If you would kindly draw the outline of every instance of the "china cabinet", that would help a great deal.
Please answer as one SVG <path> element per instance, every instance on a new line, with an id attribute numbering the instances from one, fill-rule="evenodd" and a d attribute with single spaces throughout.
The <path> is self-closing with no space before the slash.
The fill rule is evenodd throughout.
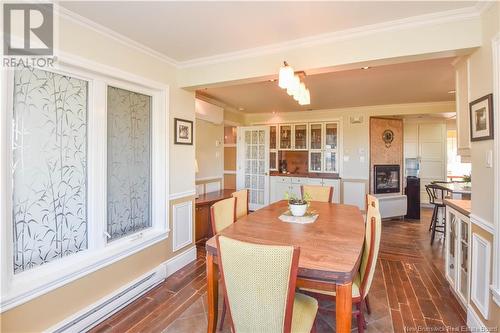
<path id="1" fill-rule="evenodd" d="M 278 161 L 277 140 L 277 125 L 271 125 L 270 128 L 270 147 L 269 158 L 270 156 L 269 165 L 269 169 L 275 171 L 273 170 L 278 170 Z"/>
<path id="2" fill-rule="evenodd" d="M 334 173 L 339 173 L 338 166 L 338 123 L 334 122 L 324 122 L 322 123 L 313 123 L 309 124 L 310 141 L 309 144 L 309 171 L 311 172 Z"/>

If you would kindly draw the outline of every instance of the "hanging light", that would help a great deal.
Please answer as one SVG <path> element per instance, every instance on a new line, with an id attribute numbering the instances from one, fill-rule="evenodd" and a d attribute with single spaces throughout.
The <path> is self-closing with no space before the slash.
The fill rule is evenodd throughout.
<path id="1" fill-rule="evenodd" d="M 309 91 L 306 87 L 304 82 L 301 82 L 301 79 L 299 75 L 305 76 L 305 72 L 300 72 L 296 75 L 291 65 L 290 67 L 285 60 L 281 69 L 280 67 L 278 84 L 281 89 L 286 89 L 288 95 L 292 96 L 300 105 L 310 105 L 310 95 Z"/>
<path id="2" fill-rule="evenodd" d="M 280 68 L 279 75 L 279 80 L 278 84 L 280 88 L 285 89 L 287 89 L 291 84 L 294 77 L 294 71 L 292 67 L 288 65 L 286 61 L 285 61 L 283 66 Z"/>
<path id="3" fill-rule="evenodd" d="M 300 83 L 301 83 L 300 79 L 298 75 L 294 75 L 290 85 L 287 87 L 287 91 L 288 95 L 294 96 L 299 94 L 300 90 Z"/>

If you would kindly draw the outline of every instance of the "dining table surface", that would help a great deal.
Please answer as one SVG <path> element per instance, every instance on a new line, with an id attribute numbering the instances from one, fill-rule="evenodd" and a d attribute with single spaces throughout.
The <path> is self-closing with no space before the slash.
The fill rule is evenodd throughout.
<path id="1" fill-rule="evenodd" d="M 307 288 L 336 292 L 336 333 L 350 333 L 352 313 L 352 282 L 358 271 L 363 249 L 365 230 L 364 220 L 358 206 L 331 203 L 311 202 L 309 210 L 319 215 L 313 223 L 304 224 L 280 221 L 279 217 L 288 210 L 288 202 L 283 200 L 260 209 L 243 217 L 223 230 L 218 234 L 243 241 L 263 244 L 286 245 L 292 245 L 300 248 L 299 266 L 297 277 L 297 286 Z M 208 332 L 215 332 L 217 327 L 218 293 L 218 276 L 217 247 L 215 237 L 211 237 L 206 243 L 207 257 L 207 274 Z"/>

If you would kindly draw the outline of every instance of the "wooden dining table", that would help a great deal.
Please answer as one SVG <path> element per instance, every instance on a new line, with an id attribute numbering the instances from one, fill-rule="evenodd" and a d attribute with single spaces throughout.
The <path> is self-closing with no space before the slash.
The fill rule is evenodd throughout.
<path id="1" fill-rule="evenodd" d="M 308 224 L 303 224 L 284 222 L 279 219 L 280 215 L 287 211 L 287 201 L 280 201 L 256 211 L 242 218 L 223 230 L 220 234 L 231 238 L 255 243 L 298 246 L 300 250 L 299 266 L 297 280 L 297 288 L 312 288 L 320 290 L 336 292 L 336 333 L 350 333 L 352 314 L 352 282 L 358 271 L 363 249 L 365 230 L 363 218 L 357 206 L 329 203 L 311 202 L 310 209 L 319 214 L 315 222 Z M 207 293 L 208 309 L 208 327 L 207 332 L 212 333 L 216 332 L 218 313 L 218 274 L 217 246 L 214 236 L 206 242 Z"/>

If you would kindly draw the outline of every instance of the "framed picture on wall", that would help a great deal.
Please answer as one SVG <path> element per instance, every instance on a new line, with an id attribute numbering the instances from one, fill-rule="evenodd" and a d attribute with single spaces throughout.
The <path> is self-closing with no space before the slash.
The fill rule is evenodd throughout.
<path id="1" fill-rule="evenodd" d="M 174 122 L 175 134 L 174 143 L 177 144 L 189 145 L 193 145 L 193 121 L 180 119 L 178 118 L 174 118 Z"/>
<path id="2" fill-rule="evenodd" d="M 494 135 L 493 130 L 493 101 L 492 94 L 489 94 L 470 103 L 470 127 L 471 141 L 489 140 L 493 139 Z"/>

